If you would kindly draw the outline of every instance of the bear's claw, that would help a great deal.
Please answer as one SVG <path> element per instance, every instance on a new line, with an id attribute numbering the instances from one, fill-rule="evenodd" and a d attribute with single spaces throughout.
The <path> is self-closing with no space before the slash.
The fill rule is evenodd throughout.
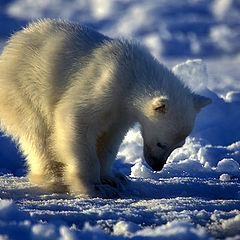
<path id="1" fill-rule="evenodd" d="M 112 187 L 118 191 L 123 192 L 124 188 L 121 181 L 120 180 L 120 179 L 114 176 L 103 176 L 105 177 L 101 177 L 101 180 L 102 184 L 106 184 Z"/>
<path id="2" fill-rule="evenodd" d="M 122 184 L 126 185 L 129 181 L 129 180 L 125 175 L 118 171 L 114 169 L 113 170 L 114 176 L 120 180 Z"/>

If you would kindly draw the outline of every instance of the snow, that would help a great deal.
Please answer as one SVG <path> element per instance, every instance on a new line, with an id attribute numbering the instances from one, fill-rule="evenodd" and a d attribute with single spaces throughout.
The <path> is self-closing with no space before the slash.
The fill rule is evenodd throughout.
<path id="1" fill-rule="evenodd" d="M 224 17 L 230 9 L 233 3 L 233 1 L 231 0 L 215 0 L 212 5 L 212 9 L 213 13 L 216 17 L 220 19 L 224 18 Z"/>
<path id="2" fill-rule="evenodd" d="M 230 175 L 228 174 L 223 174 L 219 177 L 220 181 L 230 181 L 231 179 Z"/>
<path id="3" fill-rule="evenodd" d="M 26 240 L 30 236 L 34 239 L 57 239 L 61 237 L 64 239 L 82 239 L 86 236 L 91 239 L 97 238 L 116 239 L 128 239 L 136 237 L 136 239 L 142 239 L 141 237 L 146 236 L 150 239 L 210 239 L 209 234 L 204 230 L 203 226 L 205 225 L 214 232 L 219 231 L 229 235 L 233 231 L 238 232 L 238 224 L 239 219 L 237 217 L 240 213 L 236 208 L 239 204 L 239 200 L 232 200 L 232 198 L 239 198 L 239 195 L 234 196 L 234 191 L 236 194 L 237 187 L 231 182 L 225 182 L 220 184 L 218 180 L 203 180 L 192 178 L 167 178 L 155 181 L 151 179 L 134 179 L 129 188 L 131 192 L 123 198 L 114 200 L 74 198 L 70 196 L 60 195 L 42 192 L 32 186 L 25 177 L 20 178 L 8 175 L 10 176 L 3 176 L 0 180 L 5 190 L 4 195 L 5 198 L 9 197 L 13 198 L 14 202 L 7 200 L 1 200 L 0 223 L 0 234 L 7 234 L 15 239 L 21 239 L 24 235 Z M 222 222 L 222 214 L 226 221 L 228 218 L 230 227 L 226 227 L 227 221 Z M 21 237 L 15 236 L 14 228 L 21 233 Z M 17 210 L 15 201 L 21 209 L 21 211 Z M 111 235 L 105 234 L 113 229 Z M 227 191 L 227 195 L 222 195 Z M 71 228 L 67 227 L 67 222 Z M 199 228 L 194 227 L 198 224 Z"/>
<path id="4" fill-rule="evenodd" d="M 239 167 L 239 163 L 234 160 L 235 159 L 229 158 L 230 159 L 225 158 L 221 160 L 220 160 L 217 165 L 217 171 L 222 172 L 227 170 L 230 173 L 236 173 L 238 174 L 240 169 Z"/>
<path id="5" fill-rule="evenodd" d="M 9 24 L 0 23 L 0 50 L 5 45 L 7 28 L 8 36 L 27 20 L 45 17 L 63 18 L 81 22 L 113 37 L 120 36 L 136 39 L 148 47 L 154 56 L 174 71 L 193 91 L 212 98 L 213 103 L 201 111 L 196 121 L 195 127 L 182 148 L 176 149 L 171 155 L 161 172 L 153 172 L 144 161 L 142 148 L 143 142 L 138 123 L 128 132 L 119 150 L 115 166 L 130 179 L 119 199 L 86 198 L 75 197 L 68 194 L 55 194 L 41 190 L 29 182 L 25 176 L 26 172 L 21 155 L 17 154 L 15 147 L 6 137 L 0 138 L 0 239 L 119 239 L 214 239 L 218 238 L 235 240 L 240 239 L 240 115 L 239 107 L 240 101 L 239 71 L 240 57 L 239 39 L 240 35 L 240 6 L 238 1 L 231 0 L 191 1 L 164 0 L 136 1 L 125 0 L 121 1 L 105 0 L 71 0 L 67 1 L 59 0 L 35 1 L 23 0 L 4 1 L 0 13 L 0 18 Z"/>
<path id="6" fill-rule="evenodd" d="M 225 100 L 228 102 L 240 102 L 240 92 L 236 91 L 231 91 L 227 93 Z"/>
<path id="7" fill-rule="evenodd" d="M 208 78 L 206 66 L 204 62 L 200 59 L 196 59 L 192 60 L 188 60 L 184 63 L 177 64 L 177 65 L 172 68 L 173 72 L 182 79 L 188 87 L 189 87 L 195 92 L 199 92 L 207 88 L 207 82 Z"/>

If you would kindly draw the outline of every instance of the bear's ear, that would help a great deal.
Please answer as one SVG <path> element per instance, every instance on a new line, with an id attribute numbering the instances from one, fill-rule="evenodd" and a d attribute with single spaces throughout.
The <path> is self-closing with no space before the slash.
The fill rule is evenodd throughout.
<path id="1" fill-rule="evenodd" d="M 169 102 L 167 97 L 163 96 L 159 97 L 157 97 L 152 100 L 152 108 L 155 112 L 162 113 L 166 113 L 168 110 L 169 106 Z"/>
<path id="2" fill-rule="evenodd" d="M 193 95 L 194 106 L 197 111 L 200 111 L 200 109 L 212 103 L 212 100 L 209 98 L 196 94 Z"/>

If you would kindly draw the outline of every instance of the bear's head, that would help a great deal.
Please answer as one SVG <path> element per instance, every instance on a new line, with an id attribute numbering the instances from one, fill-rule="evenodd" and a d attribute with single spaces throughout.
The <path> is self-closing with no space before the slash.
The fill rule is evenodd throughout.
<path id="1" fill-rule="evenodd" d="M 145 100 L 143 112 L 144 113 L 140 122 L 142 134 L 144 142 L 144 156 L 146 161 L 153 170 L 160 171 L 163 167 L 172 151 L 177 148 L 183 145 L 186 137 L 190 134 L 194 126 L 194 122 L 197 114 L 201 109 L 211 103 L 211 99 L 192 93 L 184 95 L 179 99 L 175 97 L 170 97 L 163 95 L 151 97 Z"/>

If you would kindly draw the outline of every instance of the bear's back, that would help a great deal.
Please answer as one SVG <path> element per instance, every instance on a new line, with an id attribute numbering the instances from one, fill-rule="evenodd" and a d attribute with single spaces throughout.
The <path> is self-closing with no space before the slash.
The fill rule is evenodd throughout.
<path id="1" fill-rule="evenodd" d="M 9 97 L 9 91 L 13 95 L 17 97 L 18 95 L 26 99 L 31 102 L 36 106 L 42 104 L 52 106 L 64 92 L 67 87 L 71 85 L 72 74 L 82 69 L 87 62 L 92 52 L 108 38 L 101 34 L 84 26 L 65 21 L 53 20 L 46 19 L 32 24 L 12 36 L 0 57 L 0 84 L 5 87 L 0 93 L 2 98 Z"/>
<path id="2" fill-rule="evenodd" d="M 46 19 L 29 25 L 28 27 L 14 34 L 8 42 L 0 58 L 1 65 L 0 66 L 1 73 L 4 72 L 9 73 L 3 65 L 15 65 L 16 73 L 11 69 L 16 77 L 12 77 L 7 79 L 16 79 L 17 82 L 26 79 L 30 80 L 34 79 L 35 84 L 38 79 L 43 85 L 44 77 L 44 73 L 49 74 L 55 74 L 59 71 L 60 76 L 56 76 L 56 79 L 62 79 L 64 76 L 64 70 L 67 70 L 69 76 L 69 69 L 74 68 L 74 61 L 84 62 L 84 59 L 91 55 L 91 52 L 104 42 L 104 40 L 109 39 L 103 35 L 84 26 L 65 21 L 53 20 Z M 24 77 L 18 76 L 23 73 Z M 37 79 L 39 75 L 41 78 Z"/>

